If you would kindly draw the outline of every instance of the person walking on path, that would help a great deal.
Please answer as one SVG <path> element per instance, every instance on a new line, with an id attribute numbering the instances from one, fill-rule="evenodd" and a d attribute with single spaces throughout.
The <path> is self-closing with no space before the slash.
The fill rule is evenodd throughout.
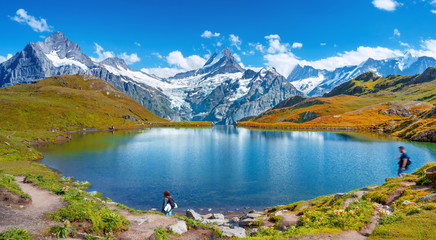
<path id="1" fill-rule="evenodd" d="M 171 196 L 169 191 L 164 191 L 164 197 L 162 207 L 162 211 L 165 215 L 169 216 L 173 214 L 172 210 L 178 207 Z"/>
<path id="2" fill-rule="evenodd" d="M 405 173 L 408 168 L 408 167 L 411 163 L 410 158 L 406 152 L 404 147 L 400 145 L 399 150 L 401 154 L 399 158 L 399 163 L 398 161 L 399 166 L 398 171 L 398 176 L 401 177 L 402 177 L 407 174 Z"/>

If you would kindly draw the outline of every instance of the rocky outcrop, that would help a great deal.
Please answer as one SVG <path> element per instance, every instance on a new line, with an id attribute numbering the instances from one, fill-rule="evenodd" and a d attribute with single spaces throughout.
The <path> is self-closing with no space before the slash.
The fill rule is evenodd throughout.
<path id="1" fill-rule="evenodd" d="M 412 141 L 427 142 L 436 142 L 436 129 L 431 129 L 433 130 L 429 130 L 421 132 L 417 134 L 411 138 Z"/>
<path id="2" fill-rule="evenodd" d="M 199 214 L 193 210 L 191 209 L 187 209 L 186 212 L 186 217 L 192 218 L 193 220 L 198 221 L 202 221 L 203 219 L 200 214 Z"/>

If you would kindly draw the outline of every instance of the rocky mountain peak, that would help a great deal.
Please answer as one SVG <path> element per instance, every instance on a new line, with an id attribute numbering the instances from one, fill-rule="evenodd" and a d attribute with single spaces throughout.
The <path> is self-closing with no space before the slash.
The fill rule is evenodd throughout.
<path id="1" fill-rule="evenodd" d="M 99 63 L 105 65 L 107 65 L 116 68 L 120 68 L 120 67 L 124 69 L 129 69 L 128 65 L 126 63 L 123 59 L 115 57 L 111 58 L 107 58 Z"/>
<path id="2" fill-rule="evenodd" d="M 372 72 L 367 72 L 365 73 L 364 73 L 355 78 L 356 80 L 367 81 L 378 79 L 379 77 L 376 73 Z"/>
<path id="3" fill-rule="evenodd" d="M 238 64 L 233 55 L 227 47 L 225 47 L 218 53 L 214 53 L 208 60 L 205 64 L 199 71 L 200 74 L 209 72 L 213 75 L 227 73 L 244 72 L 244 69 Z"/>

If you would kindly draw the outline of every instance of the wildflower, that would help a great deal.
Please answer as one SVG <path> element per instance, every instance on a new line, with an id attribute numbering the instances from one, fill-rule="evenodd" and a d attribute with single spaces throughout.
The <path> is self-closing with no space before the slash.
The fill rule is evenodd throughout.
<path id="1" fill-rule="evenodd" d="M 111 217 L 115 217 L 117 215 L 115 213 L 111 213 L 110 215 Z"/>
<path id="2" fill-rule="evenodd" d="M 349 212 L 352 216 L 353 215 L 355 214 L 354 210 L 350 210 Z"/>
<path id="3" fill-rule="evenodd" d="M 306 216 L 304 215 L 300 216 L 303 218 L 306 218 Z"/>
<path id="4" fill-rule="evenodd" d="M 62 189 L 64 192 L 68 191 L 68 187 L 66 186 L 65 185 Z"/>
<path id="5" fill-rule="evenodd" d="M 69 220 L 65 220 L 64 223 L 65 226 L 69 226 L 71 224 Z"/>
<path id="6" fill-rule="evenodd" d="M 356 205 L 355 210 L 359 210 L 359 207 L 357 206 Z"/>

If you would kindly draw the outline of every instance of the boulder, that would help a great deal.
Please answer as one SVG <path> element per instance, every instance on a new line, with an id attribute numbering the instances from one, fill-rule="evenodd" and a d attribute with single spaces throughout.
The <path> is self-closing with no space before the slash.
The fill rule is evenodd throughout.
<path id="1" fill-rule="evenodd" d="M 213 215 L 214 214 L 209 213 L 209 214 L 202 215 L 202 218 L 205 219 L 211 219 Z"/>
<path id="2" fill-rule="evenodd" d="M 193 219 L 193 220 L 197 221 L 201 221 L 202 219 L 201 215 L 196 212 L 195 211 L 191 209 L 187 209 L 186 212 L 186 216 Z"/>
<path id="3" fill-rule="evenodd" d="M 262 216 L 261 214 L 253 213 L 249 213 L 244 215 L 241 217 L 241 221 L 243 219 L 249 218 L 254 219 Z"/>
<path id="4" fill-rule="evenodd" d="M 137 223 L 139 224 L 137 225 L 140 225 L 144 223 L 145 222 L 149 223 L 150 222 L 152 221 L 148 218 L 144 217 L 145 218 L 140 218 L 132 220 Z"/>
<path id="5" fill-rule="evenodd" d="M 238 224 L 239 224 L 240 227 L 248 227 L 252 225 L 255 221 L 257 221 L 256 219 L 252 218 L 246 218 L 241 220 L 240 220 Z"/>
<path id="6" fill-rule="evenodd" d="M 401 205 L 406 206 L 412 203 L 413 202 L 411 202 L 407 200 L 406 200 L 401 203 L 403 204 Z"/>
<path id="7" fill-rule="evenodd" d="M 436 193 L 431 193 L 433 194 L 429 194 L 423 197 L 418 198 L 418 201 L 428 201 L 433 199 L 436 198 Z"/>
<path id="8" fill-rule="evenodd" d="M 225 219 L 206 219 L 202 221 L 204 222 L 202 223 L 209 224 L 215 224 L 219 226 L 223 225 L 227 222 L 229 221 Z"/>
<path id="9" fill-rule="evenodd" d="M 227 227 L 223 227 L 222 230 L 222 236 L 224 237 L 228 237 L 245 238 L 246 236 L 246 232 L 244 228 L 238 227 L 232 227 L 234 228 Z"/>
<path id="10" fill-rule="evenodd" d="M 180 235 L 188 231 L 187 226 L 185 222 L 186 221 L 177 221 L 177 223 L 169 226 L 169 230 L 173 231 L 172 232 Z"/>
<path id="11" fill-rule="evenodd" d="M 215 213 L 213 214 L 212 214 L 211 218 L 214 219 L 223 219 L 221 220 L 225 219 L 224 215 L 219 213 Z"/>
<path id="12" fill-rule="evenodd" d="M 337 193 L 336 195 L 335 193 L 334 199 L 337 199 L 342 197 L 346 195 L 346 193 Z"/>
<path id="13" fill-rule="evenodd" d="M 233 217 L 232 220 L 234 223 L 238 223 L 239 222 L 239 218 L 237 217 Z"/>

